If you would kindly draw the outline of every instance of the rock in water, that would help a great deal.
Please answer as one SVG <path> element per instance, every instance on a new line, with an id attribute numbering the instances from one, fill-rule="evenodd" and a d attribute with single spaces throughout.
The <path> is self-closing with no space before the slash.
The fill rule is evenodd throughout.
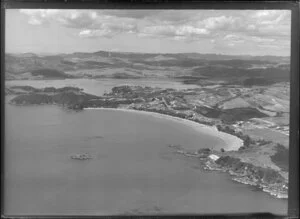
<path id="1" fill-rule="evenodd" d="M 86 153 L 82 154 L 79 154 L 71 155 L 71 159 L 83 160 L 92 159 L 92 156 Z"/>

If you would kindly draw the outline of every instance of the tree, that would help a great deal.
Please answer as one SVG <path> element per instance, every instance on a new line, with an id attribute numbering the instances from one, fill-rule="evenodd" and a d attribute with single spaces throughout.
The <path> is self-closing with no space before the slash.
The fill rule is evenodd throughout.
<path id="1" fill-rule="evenodd" d="M 240 151 L 241 151 L 245 149 L 245 148 L 246 147 L 242 146 L 237 150 Z"/>
<path id="2" fill-rule="evenodd" d="M 244 141 L 244 146 L 248 147 L 249 146 L 251 142 L 251 138 L 247 135 L 246 134 Z"/>

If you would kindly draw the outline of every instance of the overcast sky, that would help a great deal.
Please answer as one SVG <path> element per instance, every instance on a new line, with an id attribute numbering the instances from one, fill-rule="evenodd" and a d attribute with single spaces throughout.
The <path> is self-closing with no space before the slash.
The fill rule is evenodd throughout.
<path id="1" fill-rule="evenodd" d="M 100 50 L 155 53 L 181 53 L 186 52 L 257 55 L 281 55 L 290 56 L 291 15 L 290 11 L 284 10 L 83 10 L 29 9 L 11 9 L 6 11 L 6 52 L 13 53 L 33 52 L 38 53 L 61 53 L 84 52 L 94 52 Z"/>

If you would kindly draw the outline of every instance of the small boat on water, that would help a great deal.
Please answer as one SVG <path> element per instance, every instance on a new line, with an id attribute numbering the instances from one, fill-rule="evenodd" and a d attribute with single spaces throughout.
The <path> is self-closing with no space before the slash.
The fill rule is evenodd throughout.
<path id="1" fill-rule="evenodd" d="M 79 154 L 71 155 L 71 159 L 83 160 L 92 159 L 92 156 L 86 153 L 82 154 Z"/>

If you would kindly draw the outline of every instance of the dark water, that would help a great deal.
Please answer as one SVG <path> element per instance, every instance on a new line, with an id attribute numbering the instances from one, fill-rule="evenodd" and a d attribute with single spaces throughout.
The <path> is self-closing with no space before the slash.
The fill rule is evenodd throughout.
<path id="1" fill-rule="evenodd" d="M 260 191 L 254 191 L 251 187 L 231 181 L 228 175 L 216 172 L 205 172 L 198 168 L 198 163 L 195 159 L 183 157 L 173 153 L 167 144 L 178 144 L 203 147 L 212 144 L 220 144 L 219 140 L 198 133 L 191 128 L 171 121 L 133 113 L 92 110 L 80 112 L 67 112 L 58 107 L 52 106 L 41 106 L 19 107 L 6 105 L 5 183 L 5 214 L 53 214 L 87 214 L 91 215 L 100 214 L 130 214 L 141 213 L 145 214 L 166 213 L 202 213 L 247 212 L 268 212 L 286 214 L 287 201 L 276 199 Z M 81 161 L 69 159 L 71 154 L 89 152 L 94 158 L 90 160 Z"/>

